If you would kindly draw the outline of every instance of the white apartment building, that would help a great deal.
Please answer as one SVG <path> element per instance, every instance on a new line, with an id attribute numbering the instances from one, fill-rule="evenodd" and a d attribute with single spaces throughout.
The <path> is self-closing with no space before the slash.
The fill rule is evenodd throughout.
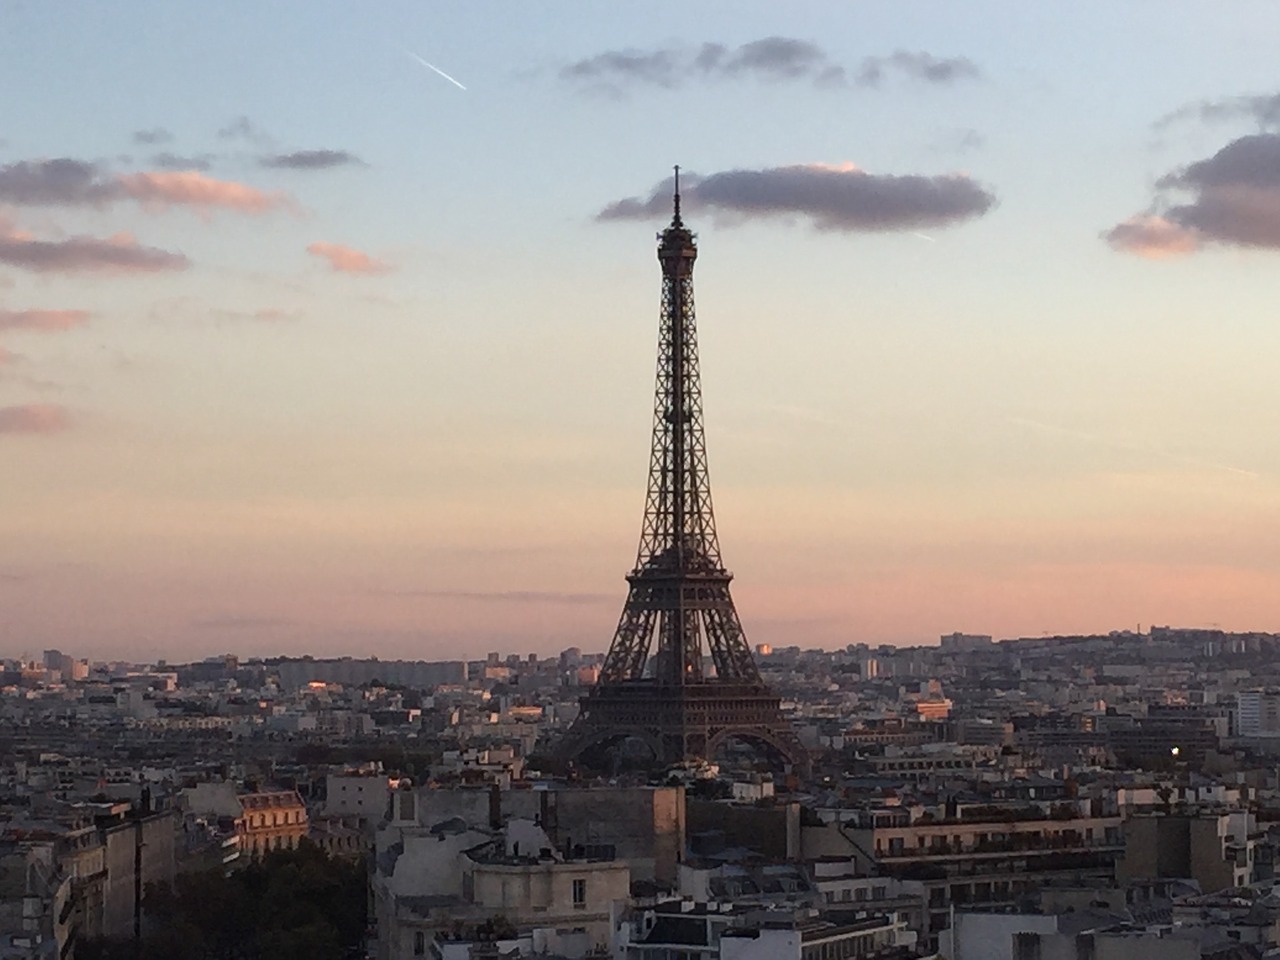
<path id="1" fill-rule="evenodd" d="M 368 824 L 376 825 L 388 817 L 391 789 L 390 779 L 384 774 L 370 773 L 341 773 L 326 776 L 326 793 L 321 814 L 327 817 L 359 817 Z"/>
<path id="2" fill-rule="evenodd" d="M 1253 738 L 1280 737 L 1280 689 L 1241 691 L 1237 696 L 1236 727 L 1235 734 L 1240 737 Z"/>

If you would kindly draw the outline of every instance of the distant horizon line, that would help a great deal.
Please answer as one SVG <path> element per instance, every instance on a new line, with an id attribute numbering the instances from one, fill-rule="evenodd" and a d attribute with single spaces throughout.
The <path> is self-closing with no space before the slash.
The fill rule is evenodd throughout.
<path id="1" fill-rule="evenodd" d="M 121 657 L 87 657 L 75 656 L 55 647 L 44 648 L 39 656 L 30 655 L 0 656 L 0 660 L 21 663 L 40 663 L 46 653 L 55 652 L 79 662 L 87 662 L 91 667 L 116 665 L 181 667 L 233 657 L 242 664 L 264 664 L 283 661 L 421 663 L 464 663 L 468 665 L 491 663 L 495 653 L 501 666 L 513 657 L 526 664 L 532 654 L 537 656 L 537 662 L 557 659 L 564 651 L 577 650 L 579 656 L 604 658 L 607 650 L 589 651 L 570 645 L 558 653 L 538 654 L 534 651 L 511 653 L 488 651 L 484 655 L 436 659 L 344 654 L 328 655 L 278 653 L 243 655 L 229 651 L 181 661 L 170 661 L 168 657 L 158 657 L 147 660 L 132 660 Z M 1217 626 L 1177 627 L 1152 623 L 1144 633 L 1139 623 L 1138 630 L 1113 630 L 1101 633 L 1048 633 L 997 638 L 990 634 L 955 632 L 939 635 L 937 642 L 919 643 L 873 643 L 862 642 L 833 647 L 757 643 L 752 645 L 756 655 L 767 655 L 791 651 L 825 653 L 849 652 L 851 648 L 864 647 L 868 653 L 889 647 L 897 651 L 920 649 L 942 649 L 943 641 L 956 637 L 988 640 L 992 645 L 1060 640 L 1124 638 L 1149 638 L 1156 631 L 1174 636 L 1202 634 L 1226 637 L 1280 637 L 1280 630 L 1230 630 Z"/>

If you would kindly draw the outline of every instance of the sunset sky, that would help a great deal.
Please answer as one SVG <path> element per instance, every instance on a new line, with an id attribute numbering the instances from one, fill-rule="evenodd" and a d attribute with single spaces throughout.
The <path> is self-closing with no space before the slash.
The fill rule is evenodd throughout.
<path id="1" fill-rule="evenodd" d="M 683 166 L 686 221 L 700 235 L 696 285 L 710 466 L 722 547 L 749 642 L 809 646 L 930 642 L 955 630 L 1013 636 L 1173 625 L 1280 631 L 1280 6 L 1272 2 L 778 2 L 521 3 L 0 0 L 0 646 L 7 657 L 52 646 L 90 658 L 196 658 L 220 652 L 442 658 L 608 646 L 635 555 L 646 474 L 660 284 L 653 234 L 668 220 L 671 165 Z"/>

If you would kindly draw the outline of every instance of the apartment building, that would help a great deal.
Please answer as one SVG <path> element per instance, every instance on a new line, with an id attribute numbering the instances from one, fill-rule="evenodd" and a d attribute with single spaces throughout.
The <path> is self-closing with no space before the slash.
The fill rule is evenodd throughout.
<path id="1" fill-rule="evenodd" d="M 236 822 L 236 829 L 242 853 L 252 856 L 261 856 L 272 850 L 296 848 L 301 840 L 308 835 L 308 813 L 298 791 L 289 790 L 242 794 L 237 797 L 243 812 Z"/>
<path id="2" fill-rule="evenodd" d="M 969 807 L 961 817 L 937 817 L 926 814 L 911 822 L 907 811 L 859 811 L 846 822 L 804 828 L 805 857 L 837 856 L 853 858 L 859 871 L 919 882 L 925 887 L 928 919 L 925 931 L 931 947 L 936 947 L 936 934 L 946 926 L 949 908 L 1007 905 L 1052 879 L 1099 884 L 1110 881 L 1124 848 L 1119 816 L 1087 816 L 1065 803 L 1047 813 L 1037 807 Z"/>

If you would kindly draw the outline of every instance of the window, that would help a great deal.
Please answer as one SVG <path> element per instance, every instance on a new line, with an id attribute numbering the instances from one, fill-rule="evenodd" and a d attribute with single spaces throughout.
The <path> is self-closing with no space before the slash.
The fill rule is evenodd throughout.
<path id="1" fill-rule="evenodd" d="M 413 956 L 425 956 L 425 933 L 421 931 L 415 931 L 413 941 Z"/>
<path id="2" fill-rule="evenodd" d="M 574 879 L 572 882 L 572 896 L 574 907 L 584 907 L 586 903 L 586 879 Z"/>

